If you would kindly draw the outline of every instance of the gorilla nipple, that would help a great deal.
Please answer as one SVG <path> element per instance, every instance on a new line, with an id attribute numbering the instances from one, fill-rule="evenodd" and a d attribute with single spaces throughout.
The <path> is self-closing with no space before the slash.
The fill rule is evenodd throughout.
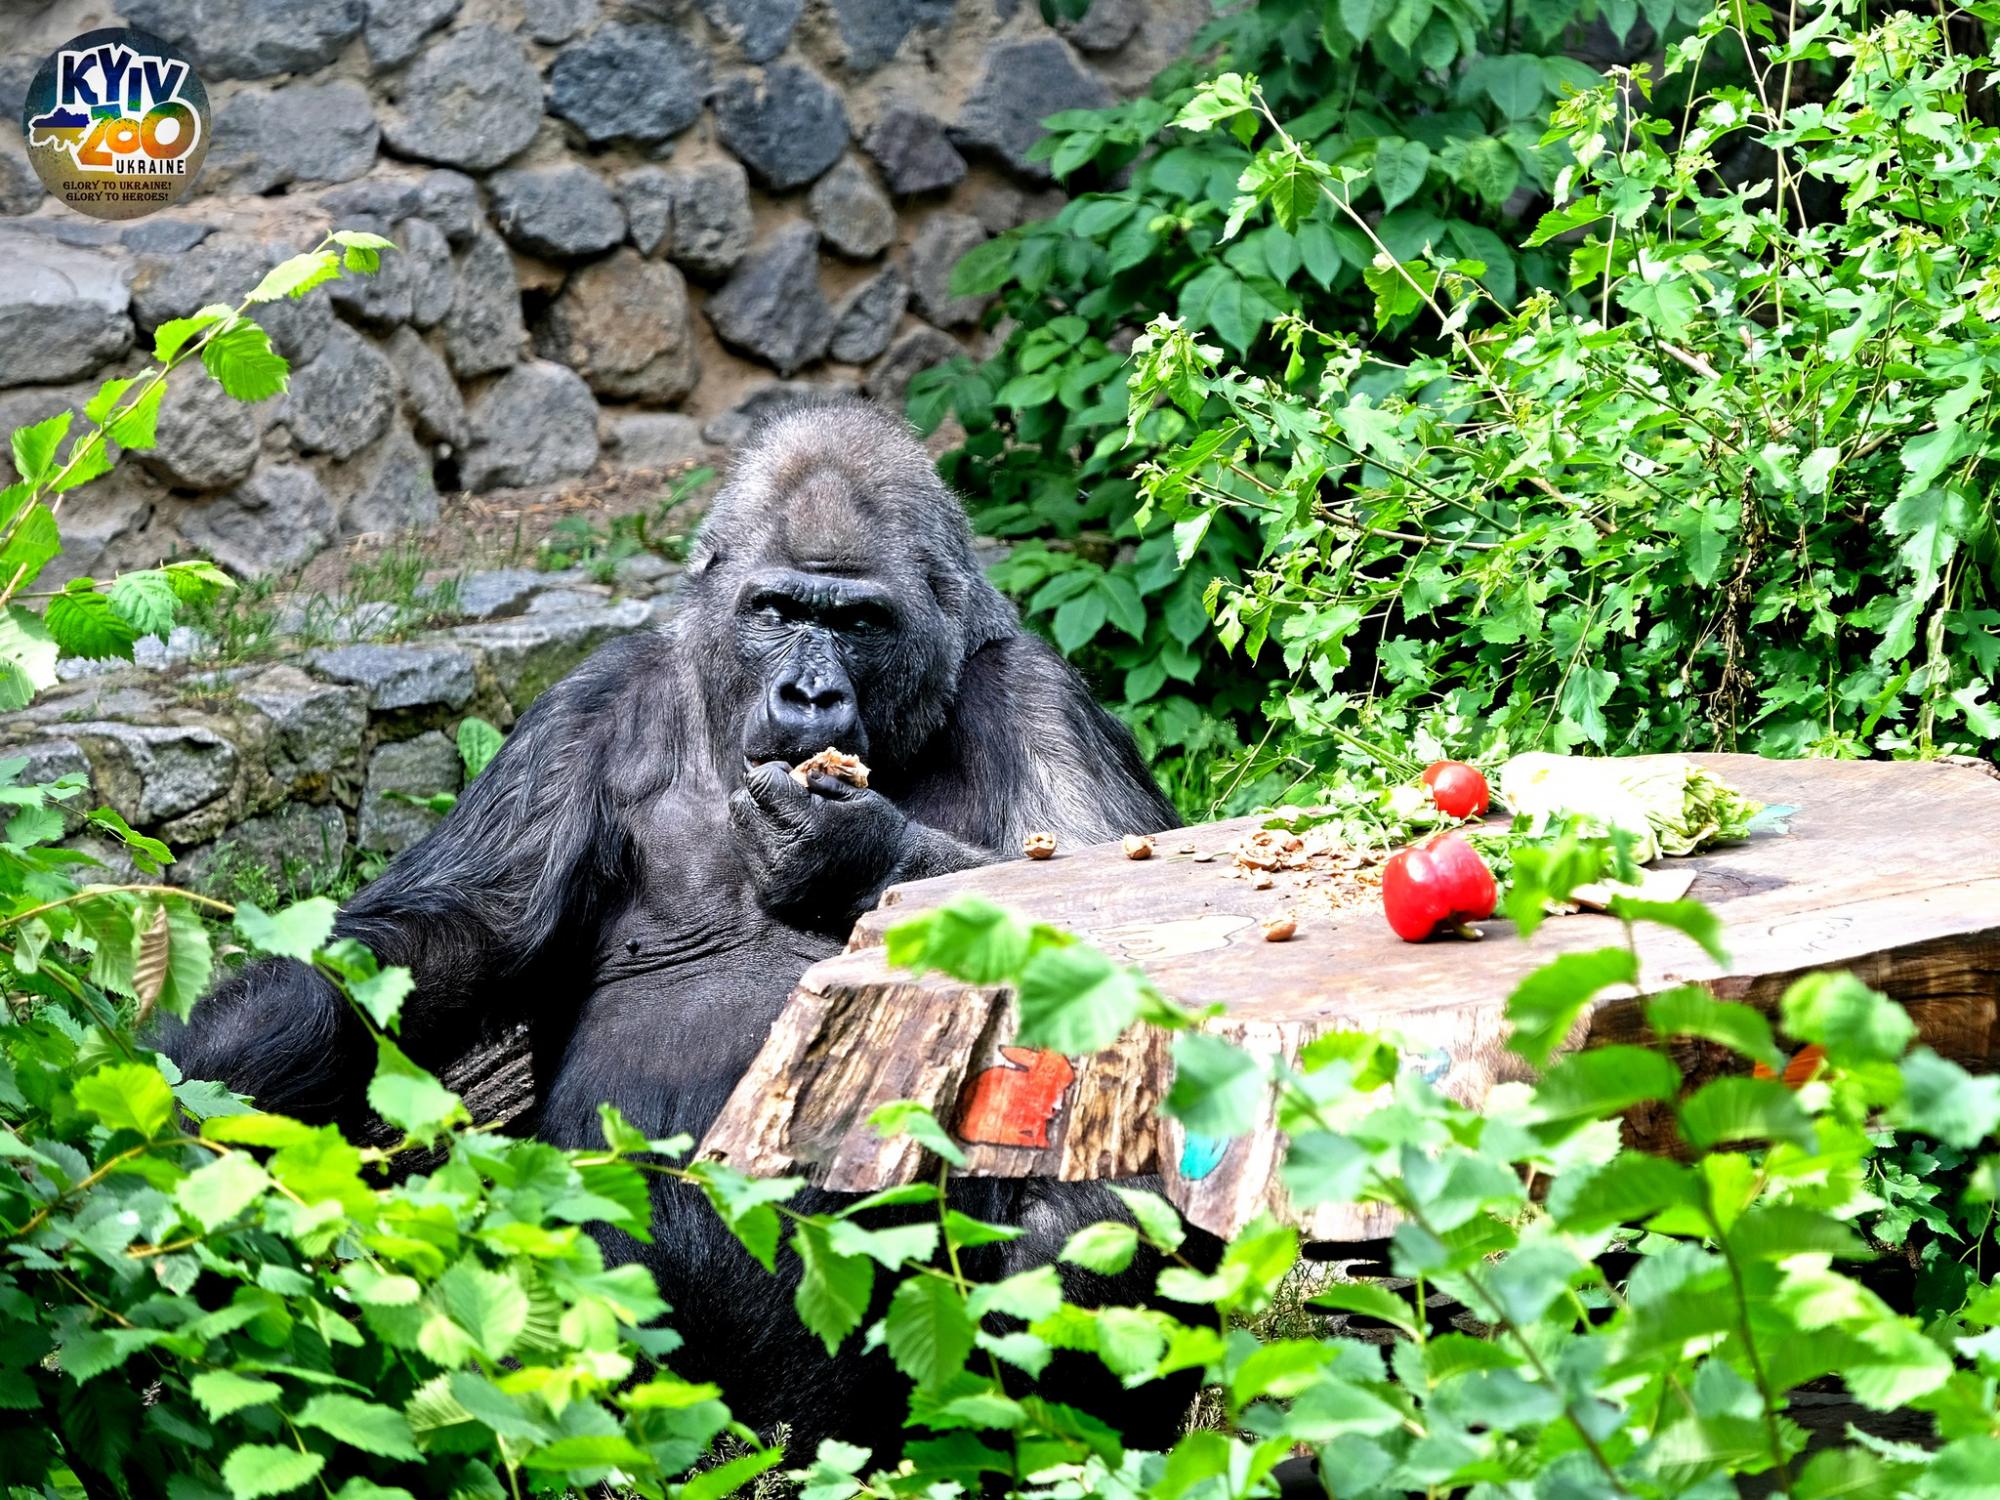
<path id="1" fill-rule="evenodd" d="M 633 956 L 637 956 L 642 946 L 637 938 L 628 939 L 626 946 L 628 953 Z"/>

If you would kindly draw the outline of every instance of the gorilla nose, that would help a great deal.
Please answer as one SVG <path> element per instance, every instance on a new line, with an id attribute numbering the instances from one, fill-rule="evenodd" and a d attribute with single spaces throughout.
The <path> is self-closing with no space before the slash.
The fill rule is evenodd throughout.
<path id="1" fill-rule="evenodd" d="M 772 723 L 791 744 L 806 755 L 834 745 L 851 746 L 858 720 L 857 706 L 851 691 L 845 684 L 818 678 L 803 678 L 778 682 L 768 706 Z"/>

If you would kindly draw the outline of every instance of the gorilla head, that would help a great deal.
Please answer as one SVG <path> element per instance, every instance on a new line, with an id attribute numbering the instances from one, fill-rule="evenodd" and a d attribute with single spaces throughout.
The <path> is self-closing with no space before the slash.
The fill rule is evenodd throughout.
<path id="1" fill-rule="evenodd" d="M 830 746 L 859 756 L 890 781 L 940 729 L 951 708 L 964 664 L 981 647 L 1016 631 L 1013 614 L 975 563 L 964 513 L 906 427 L 877 408 L 859 403 L 793 407 L 764 424 L 712 508 L 691 558 L 686 620 L 704 670 L 703 692 L 719 761 L 796 763 Z"/>

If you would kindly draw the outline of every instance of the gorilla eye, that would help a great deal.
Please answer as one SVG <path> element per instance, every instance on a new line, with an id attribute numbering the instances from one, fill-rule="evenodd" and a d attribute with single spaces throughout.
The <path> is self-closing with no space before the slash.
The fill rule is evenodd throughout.
<path id="1" fill-rule="evenodd" d="M 840 627 L 845 632 L 857 634 L 878 634 L 892 629 L 895 622 L 892 613 L 883 606 L 875 604 L 861 604 L 850 607 L 842 612 Z"/>
<path id="2" fill-rule="evenodd" d="M 801 613 L 796 602 L 784 594 L 773 592 L 759 592 L 748 601 L 748 612 L 766 623 L 777 624 L 791 623 L 800 618 Z"/>

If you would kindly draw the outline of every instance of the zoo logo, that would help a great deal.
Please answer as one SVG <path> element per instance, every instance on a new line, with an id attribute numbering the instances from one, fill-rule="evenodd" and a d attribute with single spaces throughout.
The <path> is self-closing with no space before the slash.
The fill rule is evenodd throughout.
<path id="1" fill-rule="evenodd" d="M 78 35 L 45 60 L 28 92 L 23 117 L 29 157 L 45 187 L 64 203 L 93 218 L 133 219 L 177 201 L 188 194 L 208 147 L 209 107 L 206 90 L 189 60 L 172 45 L 147 32 L 128 28 L 105 28 Z"/>

